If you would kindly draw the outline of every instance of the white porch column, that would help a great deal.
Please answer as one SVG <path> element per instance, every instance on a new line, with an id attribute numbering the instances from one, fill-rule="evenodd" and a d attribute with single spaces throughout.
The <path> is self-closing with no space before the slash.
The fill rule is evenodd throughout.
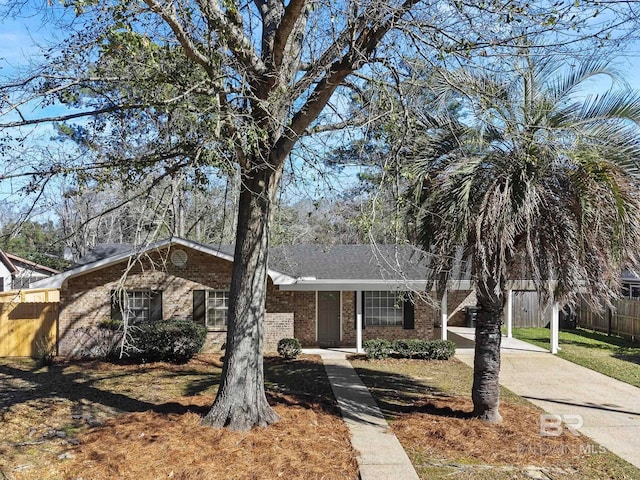
<path id="1" fill-rule="evenodd" d="M 356 295 L 356 353 L 363 353 L 362 342 L 362 321 L 363 317 L 362 312 L 363 308 L 362 301 L 362 292 L 357 290 Z"/>
<path id="2" fill-rule="evenodd" d="M 550 350 L 552 354 L 557 354 L 559 346 L 559 306 L 557 302 L 554 302 L 552 306 L 552 313 L 550 335 Z"/>
<path id="3" fill-rule="evenodd" d="M 448 318 L 447 295 L 447 290 L 445 289 L 441 299 L 441 340 L 447 340 L 447 330 Z"/>
<path id="4" fill-rule="evenodd" d="M 513 290 L 508 288 L 507 292 L 505 310 L 507 334 L 507 337 L 510 338 L 512 337 L 513 310 Z"/>

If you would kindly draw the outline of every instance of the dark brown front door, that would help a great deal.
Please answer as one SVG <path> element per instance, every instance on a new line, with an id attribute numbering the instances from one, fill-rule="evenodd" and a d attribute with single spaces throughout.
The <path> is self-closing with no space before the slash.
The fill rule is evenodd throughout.
<path id="1" fill-rule="evenodd" d="M 317 316 L 318 328 L 318 344 L 322 346 L 334 346 L 338 344 L 340 340 L 340 291 L 318 292 Z"/>

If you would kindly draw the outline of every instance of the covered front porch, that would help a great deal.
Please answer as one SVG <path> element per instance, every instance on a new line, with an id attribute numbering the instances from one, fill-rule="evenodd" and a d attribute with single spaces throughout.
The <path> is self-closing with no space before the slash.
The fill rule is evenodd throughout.
<path id="1" fill-rule="evenodd" d="M 506 328 L 506 335 L 503 335 L 502 343 L 504 348 L 517 350 L 523 347 L 521 344 L 534 348 L 538 348 L 513 338 L 513 329 L 514 291 L 535 291 L 535 287 L 531 281 L 512 281 L 507 283 L 506 298 L 503 322 Z M 447 298 L 449 293 L 446 289 L 440 299 L 440 326 L 434 328 L 434 338 L 438 338 L 444 340 L 452 340 L 458 347 L 458 342 L 464 343 L 463 340 L 469 340 L 473 342 L 475 337 L 475 329 L 467 327 L 453 326 L 448 326 L 449 315 Z M 550 331 L 550 346 L 549 350 L 553 355 L 558 353 L 560 305 L 555 301 L 550 307 L 550 319 L 549 323 Z M 465 348 L 468 346 L 464 346 L 460 348 Z"/>

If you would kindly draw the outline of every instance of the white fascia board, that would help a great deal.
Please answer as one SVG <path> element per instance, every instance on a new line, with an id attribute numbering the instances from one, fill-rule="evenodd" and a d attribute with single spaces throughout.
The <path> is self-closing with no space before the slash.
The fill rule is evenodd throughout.
<path id="1" fill-rule="evenodd" d="M 331 279 L 307 280 L 297 279 L 296 283 L 283 285 L 279 285 L 280 290 L 287 291 L 424 291 L 426 288 L 426 280 L 379 280 L 357 279 Z M 452 283 L 450 290 L 470 290 L 472 286 L 470 280 L 461 280 Z"/>
<path id="2" fill-rule="evenodd" d="M 280 290 L 287 291 L 351 291 L 362 290 L 375 291 L 379 290 L 390 291 L 395 291 L 424 290 L 426 286 L 426 282 L 421 280 L 378 280 L 356 279 L 330 279 L 308 280 L 297 279 L 294 284 L 279 285 Z"/>
<path id="3" fill-rule="evenodd" d="M 95 271 L 120 262 L 134 255 L 139 255 L 155 250 L 157 251 L 174 245 L 178 245 L 226 260 L 232 262 L 234 260 L 233 256 L 201 244 L 188 240 L 180 238 L 173 238 L 156 242 L 139 251 L 129 252 L 125 252 L 120 254 L 69 270 L 60 274 L 32 283 L 31 288 L 61 288 L 63 284 L 67 279 Z M 273 270 L 268 270 L 268 274 L 276 285 L 286 284 L 295 282 L 295 278 Z"/>

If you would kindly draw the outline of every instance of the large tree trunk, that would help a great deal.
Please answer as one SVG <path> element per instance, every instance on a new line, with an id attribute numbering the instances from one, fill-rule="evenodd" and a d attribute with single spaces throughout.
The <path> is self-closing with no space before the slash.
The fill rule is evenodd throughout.
<path id="1" fill-rule="evenodd" d="M 203 424 L 215 427 L 228 427 L 233 430 L 248 430 L 257 426 L 265 426 L 277 422 L 279 418 L 269 405 L 265 397 L 263 371 L 263 327 L 267 281 L 268 245 L 268 231 L 271 202 L 277 190 L 282 167 L 278 170 L 264 164 L 243 176 L 239 202 L 238 221 L 228 316 L 228 327 L 225 360 L 218 394 L 209 413 L 203 418 Z"/>
<path id="2" fill-rule="evenodd" d="M 475 329 L 474 376 L 472 391 L 472 398 L 474 405 L 473 415 L 489 423 L 499 423 L 502 419 L 499 410 L 499 383 L 500 361 L 501 329 L 503 306 L 503 295 L 488 294 L 479 287 L 478 292 L 478 302 L 481 308 L 478 314 Z"/>

